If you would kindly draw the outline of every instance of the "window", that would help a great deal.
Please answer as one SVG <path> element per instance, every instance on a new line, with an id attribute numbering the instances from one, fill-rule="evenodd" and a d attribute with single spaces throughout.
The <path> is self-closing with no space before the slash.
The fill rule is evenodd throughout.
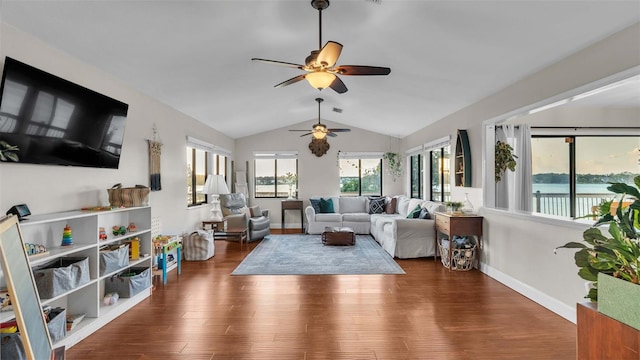
<path id="1" fill-rule="evenodd" d="M 421 199 L 423 195 L 423 160 L 421 154 L 416 154 L 409 157 L 410 171 L 410 196 L 413 198 L 417 198 Z"/>
<path id="2" fill-rule="evenodd" d="M 227 179 L 227 158 L 230 153 L 214 146 L 193 138 L 188 137 L 187 141 L 186 154 L 187 175 L 186 176 L 187 200 L 187 205 L 190 206 L 205 204 L 208 200 L 206 194 L 202 193 L 203 188 L 208 174 L 217 175 L 222 175 Z"/>
<path id="3" fill-rule="evenodd" d="M 640 137 L 636 136 L 552 136 L 532 136 L 532 173 L 533 211 L 553 215 L 572 217 L 583 217 L 592 213 L 592 208 L 604 201 L 613 199 L 614 195 L 606 189 L 610 182 L 621 182 L 633 184 L 633 178 L 640 174 L 640 164 L 638 159 L 640 152 Z"/>
<path id="4" fill-rule="evenodd" d="M 255 158 L 254 164 L 255 176 L 255 198 L 280 198 L 297 197 L 297 190 L 298 186 L 297 177 L 297 153 L 284 152 L 282 153 L 258 153 L 254 154 Z"/>
<path id="5" fill-rule="evenodd" d="M 433 149 L 429 151 L 430 165 L 430 173 L 431 185 L 430 200 L 442 202 L 450 200 L 450 144 L 442 147 Z"/>
<path id="6" fill-rule="evenodd" d="M 340 181 L 340 196 L 382 196 L 382 178 L 381 174 L 382 164 L 382 154 L 355 154 L 339 153 Z"/>

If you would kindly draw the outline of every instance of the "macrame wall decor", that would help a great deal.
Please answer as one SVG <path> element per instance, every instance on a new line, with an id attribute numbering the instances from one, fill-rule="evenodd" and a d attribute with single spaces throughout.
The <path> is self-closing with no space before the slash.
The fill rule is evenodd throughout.
<path id="1" fill-rule="evenodd" d="M 155 123 L 153 126 L 153 134 L 152 139 L 148 139 L 149 151 L 149 161 L 150 183 L 150 187 L 151 191 L 157 191 L 161 190 L 161 175 L 160 171 L 161 159 L 161 148 L 162 144 L 159 140 L 157 133 L 157 129 Z"/>

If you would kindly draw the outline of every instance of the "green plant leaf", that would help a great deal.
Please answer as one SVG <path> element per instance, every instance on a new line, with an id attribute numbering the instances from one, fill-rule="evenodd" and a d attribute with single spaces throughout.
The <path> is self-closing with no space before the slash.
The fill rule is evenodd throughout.
<path id="1" fill-rule="evenodd" d="M 582 250 L 578 251 L 574 254 L 575 264 L 580 268 L 589 266 L 589 258 L 591 257 L 589 253 L 589 249 L 587 248 L 583 248 Z"/>
<path id="2" fill-rule="evenodd" d="M 597 281 L 597 274 L 598 272 L 588 267 L 584 268 L 581 268 L 578 273 L 578 274 L 581 278 L 586 280 L 589 281 Z"/>
<path id="3" fill-rule="evenodd" d="M 597 295 L 598 293 L 597 288 L 590 288 L 588 293 L 586 297 L 587 298 L 594 302 L 597 302 Z"/>
<path id="4" fill-rule="evenodd" d="M 594 245 L 598 242 L 603 242 L 607 240 L 607 238 L 603 235 L 602 234 L 600 229 L 595 227 L 593 227 L 588 229 L 583 232 L 583 237 L 584 241 L 592 245 Z"/>
<path id="5" fill-rule="evenodd" d="M 12 161 L 17 162 L 19 162 L 19 159 L 17 155 L 18 154 L 12 153 L 11 152 L 6 154 L 6 158 L 7 158 Z M 2 160 L 5 161 L 7 160 Z"/>

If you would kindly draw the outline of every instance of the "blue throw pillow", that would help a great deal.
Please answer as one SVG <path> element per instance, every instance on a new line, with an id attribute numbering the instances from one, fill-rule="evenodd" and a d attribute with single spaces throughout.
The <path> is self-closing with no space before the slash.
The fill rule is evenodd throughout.
<path id="1" fill-rule="evenodd" d="M 320 213 L 320 199 L 310 199 L 311 206 L 313 207 L 316 213 Z"/>
<path id="2" fill-rule="evenodd" d="M 431 216 L 429 212 L 426 208 L 422 208 L 421 210 L 418 218 L 421 219 L 431 219 Z"/>
<path id="3" fill-rule="evenodd" d="M 320 213 L 334 213 L 334 210 L 333 203 L 332 199 L 327 199 L 321 198 L 320 201 Z"/>
<path id="4" fill-rule="evenodd" d="M 420 214 L 421 210 L 421 206 L 419 204 L 418 206 L 408 214 L 406 218 L 410 219 L 414 218 L 418 218 Z"/>

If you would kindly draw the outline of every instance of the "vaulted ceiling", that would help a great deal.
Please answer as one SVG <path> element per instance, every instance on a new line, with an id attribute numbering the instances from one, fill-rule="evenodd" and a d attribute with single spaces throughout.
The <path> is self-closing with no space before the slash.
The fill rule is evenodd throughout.
<path id="1" fill-rule="evenodd" d="M 349 91 L 340 95 L 329 89 L 318 91 L 304 81 L 281 88 L 273 86 L 302 73 L 298 69 L 251 62 L 252 57 L 302 64 L 311 51 L 318 48 L 318 14 L 308 0 L 210 1 L 32 1 L 0 0 L 1 20 L 34 36 L 122 80 L 137 89 L 204 123 L 233 138 L 238 138 L 278 128 L 312 127 L 317 115 L 316 97 L 324 98 L 322 117 L 326 120 L 402 138 L 640 20 L 640 1 L 503 1 L 331 0 L 329 8 L 323 11 L 322 43 L 332 40 L 344 45 L 337 65 L 367 65 L 391 67 L 389 76 L 340 76 Z M 342 109 L 342 113 L 332 112 L 332 108 Z M 282 136 L 298 136 L 284 132 Z"/>

